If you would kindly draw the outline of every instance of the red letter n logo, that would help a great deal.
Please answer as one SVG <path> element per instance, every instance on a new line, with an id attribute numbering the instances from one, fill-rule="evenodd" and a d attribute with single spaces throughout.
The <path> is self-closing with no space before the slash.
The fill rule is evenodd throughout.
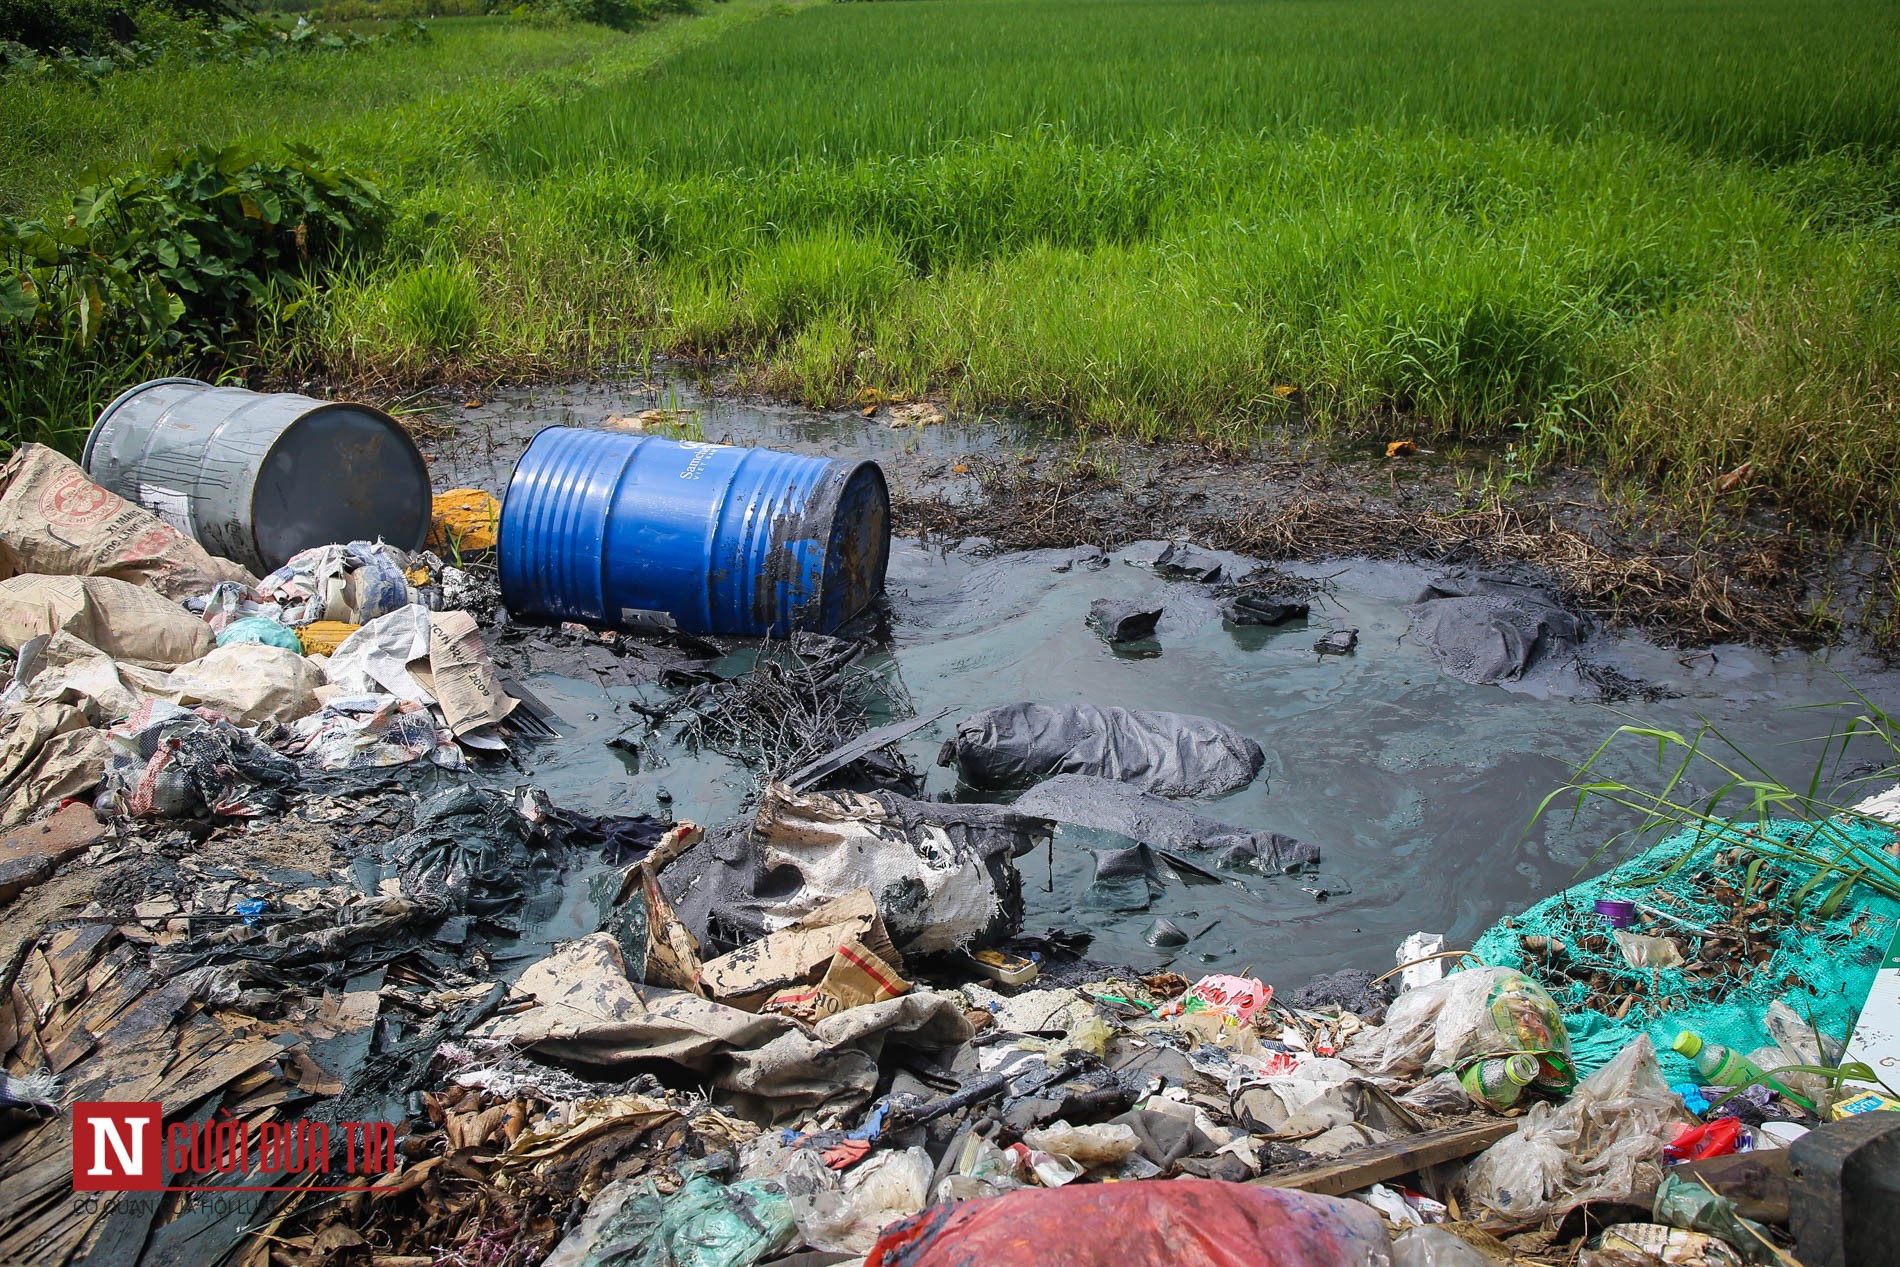
<path id="1" fill-rule="evenodd" d="M 81 1102 L 73 1104 L 73 1182 L 75 1191 L 154 1191 L 162 1189 L 161 1105 L 154 1102 Z"/>

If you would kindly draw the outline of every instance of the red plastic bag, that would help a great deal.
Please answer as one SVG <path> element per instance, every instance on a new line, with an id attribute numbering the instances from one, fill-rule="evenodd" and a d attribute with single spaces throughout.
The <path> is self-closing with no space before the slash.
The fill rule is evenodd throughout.
<path id="1" fill-rule="evenodd" d="M 1366 1204 L 1290 1190 L 1198 1179 L 1181 1179 L 1024 1189 L 993 1198 L 932 1207 L 884 1230 L 864 1267 L 993 1267 L 1032 1263 L 1042 1267 L 1386 1267 L 1392 1249 L 1381 1217 Z"/>
<path id="2" fill-rule="evenodd" d="M 1711 1123 L 1685 1129 L 1664 1148 L 1664 1161 L 1669 1164 L 1691 1161 L 1697 1161 L 1738 1152 L 1743 1136 L 1743 1124 L 1735 1118 L 1723 1118 Z"/>

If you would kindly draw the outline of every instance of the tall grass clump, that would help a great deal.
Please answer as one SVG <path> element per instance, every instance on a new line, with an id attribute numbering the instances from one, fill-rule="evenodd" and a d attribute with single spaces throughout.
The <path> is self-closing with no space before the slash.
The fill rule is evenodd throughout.
<path id="1" fill-rule="evenodd" d="M 1863 0 L 1706 0 L 1683 10 L 1612 0 L 1527 9 L 1508 0 L 1058 3 L 962 0 L 955 4 L 823 6 L 760 22 L 673 61 L 662 87 L 622 84 L 529 112 L 491 138 L 483 161 L 491 179 L 553 203 L 589 249 L 623 248 L 655 282 L 659 344 L 694 353 L 770 354 L 782 386 L 817 401 L 876 384 L 1055 414 L 1144 435 L 1192 434 L 1218 442 L 1282 417 L 1293 388 L 1323 429 L 1505 443 L 1538 461 L 1589 462 L 1691 490 L 1747 466 L 1750 490 L 1833 524 L 1900 520 L 1885 483 L 1895 442 L 1892 267 L 1900 236 L 1900 63 L 1880 50 L 1900 42 L 1900 12 Z M 845 256 L 866 239 L 888 243 L 908 266 L 906 279 L 844 322 L 822 304 L 786 301 L 766 259 L 776 242 L 829 243 Z"/>

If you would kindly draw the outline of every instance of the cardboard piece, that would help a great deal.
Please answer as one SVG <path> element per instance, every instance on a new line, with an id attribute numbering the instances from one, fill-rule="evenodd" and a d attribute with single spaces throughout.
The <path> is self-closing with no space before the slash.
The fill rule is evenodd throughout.
<path id="1" fill-rule="evenodd" d="M 108 577 L 150 589 L 175 600 L 205 593 L 224 580 L 254 586 L 257 579 L 234 562 L 212 556 L 177 525 L 92 483 L 77 464 L 46 446 L 31 443 L 21 446 L 0 471 L 0 575 L 40 574 Z"/>
<path id="2" fill-rule="evenodd" d="M 1847 1046 L 1846 1061 L 1865 1062 L 1880 1078 L 1891 1080 L 1896 1070 L 1900 1070 L 1900 929 L 1897 929 L 1875 974 L 1873 982 Z"/>
<path id="3" fill-rule="evenodd" d="M 430 616 L 429 653 L 426 663 L 410 665 L 410 672 L 436 700 L 452 733 L 459 738 L 468 732 L 501 721 L 511 714 L 519 702 L 504 691 L 484 647 L 474 618 L 465 611 L 435 613 Z"/>
<path id="4" fill-rule="evenodd" d="M 898 997 L 911 989 L 910 983 L 902 979 L 888 963 L 860 941 L 852 940 L 838 946 L 818 984 L 814 986 L 797 986 L 774 993 L 761 1011 L 789 1016 L 812 1024 L 849 1009 Z"/>
<path id="5" fill-rule="evenodd" d="M 757 1011 L 778 993 L 793 987 L 817 985 L 828 972 L 842 945 L 858 944 L 894 978 L 902 962 L 881 919 L 869 889 L 859 889 L 826 902 L 792 924 L 757 941 L 704 964 L 698 977 L 708 996 L 746 1011 Z"/>
<path id="6" fill-rule="evenodd" d="M 661 891 L 653 874 L 643 868 L 641 878 L 641 886 L 647 912 L 648 935 L 644 978 L 650 984 L 704 996 L 704 991 L 698 980 L 701 965 L 697 940 L 678 919 Z"/>

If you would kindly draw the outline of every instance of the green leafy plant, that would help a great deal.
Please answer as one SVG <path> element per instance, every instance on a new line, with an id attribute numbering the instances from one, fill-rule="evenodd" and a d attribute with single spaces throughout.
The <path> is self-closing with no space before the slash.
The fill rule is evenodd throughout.
<path id="1" fill-rule="evenodd" d="M 388 213 L 380 190 L 363 178 L 326 164 L 307 147 L 290 146 L 281 159 L 265 159 L 241 148 L 200 148 L 161 155 L 150 170 L 88 186 L 75 197 L 71 214 L 59 221 L 0 221 L 0 329 L 68 338 L 83 347 L 107 331 L 154 348 L 209 352 L 250 328 L 256 309 L 289 279 L 324 270 L 346 251 L 368 245 L 380 231 Z"/>
<path id="2" fill-rule="evenodd" d="M 67 217 L 22 221 L 0 219 L 0 376 L 10 383 L 8 395 L 16 433 L 66 433 L 84 421 L 69 415 L 75 401 L 93 402 L 92 378 L 121 382 L 157 357 L 169 364 L 227 360 L 233 344 L 251 336 L 260 311 L 295 285 L 321 276 L 347 253 L 372 243 L 387 218 L 386 203 L 377 187 L 300 146 L 268 159 L 242 149 L 201 148 L 161 155 L 149 170 L 102 181 L 79 192 Z"/>
<path id="3" fill-rule="evenodd" d="M 1853 711 L 1849 721 L 1814 740 L 1818 751 L 1805 783 L 1794 786 L 1780 779 L 1718 727 L 1707 722 L 1691 735 L 1644 725 L 1621 725 L 1577 768 L 1571 780 L 1545 797 L 1531 819 L 1534 825 L 1557 802 L 1573 797 L 1573 817 L 1593 798 L 1638 813 L 1637 824 L 1613 835 L 1592 857 L 1591 862 L 1619 846 L 1641 846 L 1665 834 L 1689 827 L 1697 833 L 1697 847 L 1683 852 L 1661 872 L 1632 883 L 1654 883 L 1690 864 L 1704 847 L 1737 848 L 1754 855 L 1745 881 L 1750 888 L 1765 859 L 1799 863 L 1813 871 L 1788 899 L 1794 911 L 1818 896 L 1814 914 L 1825 919 L 1837 912 L 1857 883 L 1900 899 L 1900 860 L 1846 829 L 1856 824 L 1887 826 L 1850 805 L 1851 789 L 1900 780 L 1900 720 L 1851 687 L 1852 700 L 1825 708 Z M 1661 786 L 1644 786 L 1604 774 L 1605 757 L 1625 738 L 1654 746 Z M 1851 743 L 1876 746 L 1883 754 L 1867 772 L 1835 781 Z M 1689 789 L 1712 779 L 1713 790 L 1697 797 Z M 1776 822 L 1799 824 L 1796 831 L 1775 830 Z"/>

